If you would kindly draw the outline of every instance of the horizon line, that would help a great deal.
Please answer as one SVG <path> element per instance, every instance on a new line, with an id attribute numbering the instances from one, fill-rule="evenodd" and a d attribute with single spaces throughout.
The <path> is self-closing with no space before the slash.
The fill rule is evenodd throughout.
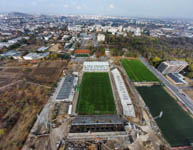
<path id="1" fill-rule="evenodd" d="M 40 15 L 55 16 L 94 16 L 109 17 L 121 17 L 134 18 L 149 19 L 191 19 L 192 21 L 193 17 L 182 17 L 166 16 L 133 16 L 135 15 L 132 16 L 126 15 L 122 16 L 124 15 L 119 15 L 105 14 L 107 15 L 103 14 L 94 14 L 82 13 L 78 14 L 74 13 L 67 13 L 63 14 L 62 12 L 62 14 L 50 12 L 46 13 L 29 12 L 17 11 L 10 11 L 6 12 L 0 12 L 0 14 L 18 13 L 21 13 L 31 15 Z"/>

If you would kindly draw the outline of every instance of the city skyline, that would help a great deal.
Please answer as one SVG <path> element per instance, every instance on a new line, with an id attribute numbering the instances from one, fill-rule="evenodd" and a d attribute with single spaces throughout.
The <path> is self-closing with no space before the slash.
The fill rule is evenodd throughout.
<path id="1" fill-rule="evenodd" d="M 12 1 L 1 0 L 0 4 L 0 8 L 1 12 L 21 12 L 33 14 L 54 14 L 58 15 L 71 14 L 78 15 L 76 14 L 83 15 L 97 15 L 102 16 L 106 15 L 117 16 L 142 17 L 146 17 L 175 18 L 193 18 L 193 0 L 180 1 L 170 0 L 171 1 L 163 0 L 143 0 L 145 1 L 138 0 L 134 1 L 128 0 L 122 0 L 118 1 L 112 0 L 92 0 L 94 1 L 86 0 L 72 0 L 74 1 L 66 0 L 55 0 L 54 2 L 49 0 L 34 0 L 30 1 L 20 0 L 10 0 Z"/>

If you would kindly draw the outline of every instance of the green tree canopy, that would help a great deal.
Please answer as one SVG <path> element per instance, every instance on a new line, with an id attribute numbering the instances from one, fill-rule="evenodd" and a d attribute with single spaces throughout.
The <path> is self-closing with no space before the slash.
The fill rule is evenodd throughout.
<path id="1" fill-rule="evenodd" d="M 152 60 L 152 63 L 155 67 L 156 66 L 163 60 L 159 57 L 155 56 Z"/>
<path id="2" fill-rule="evenodd" d="M 190 72 L 193 72 L 193 64 L 190 64 L 188 68 Z"/>
<path id="3" fill-rule="evenodd" d="M 187 72 L 187 77 L 192 78 L 193 78 L 193 72 L 189 72 L 188 74 Z"/>

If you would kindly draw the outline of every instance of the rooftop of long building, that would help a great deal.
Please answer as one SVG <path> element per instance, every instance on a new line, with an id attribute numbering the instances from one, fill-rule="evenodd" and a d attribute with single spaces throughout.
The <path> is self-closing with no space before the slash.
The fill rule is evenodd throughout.
<path id="1" fill-rule="evenodd" d="M 123 122 L 121 118 L 117 115 L 94 115 L 88 116 L 90 115 L 85 115 L 83 116 L 78 116 L 73 120 L 72 125 L 93 125 L 108 124 L 123 124 Z"/>

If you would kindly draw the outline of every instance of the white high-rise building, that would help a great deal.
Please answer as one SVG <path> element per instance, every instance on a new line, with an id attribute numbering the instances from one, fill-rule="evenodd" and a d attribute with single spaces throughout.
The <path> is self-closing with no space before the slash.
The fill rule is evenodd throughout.
<path id="1" fill-rule="evenodd" d="M 136 28 L 135 32 L 134 33 L 135 36 L 141 36 L 141 29 L 140 28 Z"/>

